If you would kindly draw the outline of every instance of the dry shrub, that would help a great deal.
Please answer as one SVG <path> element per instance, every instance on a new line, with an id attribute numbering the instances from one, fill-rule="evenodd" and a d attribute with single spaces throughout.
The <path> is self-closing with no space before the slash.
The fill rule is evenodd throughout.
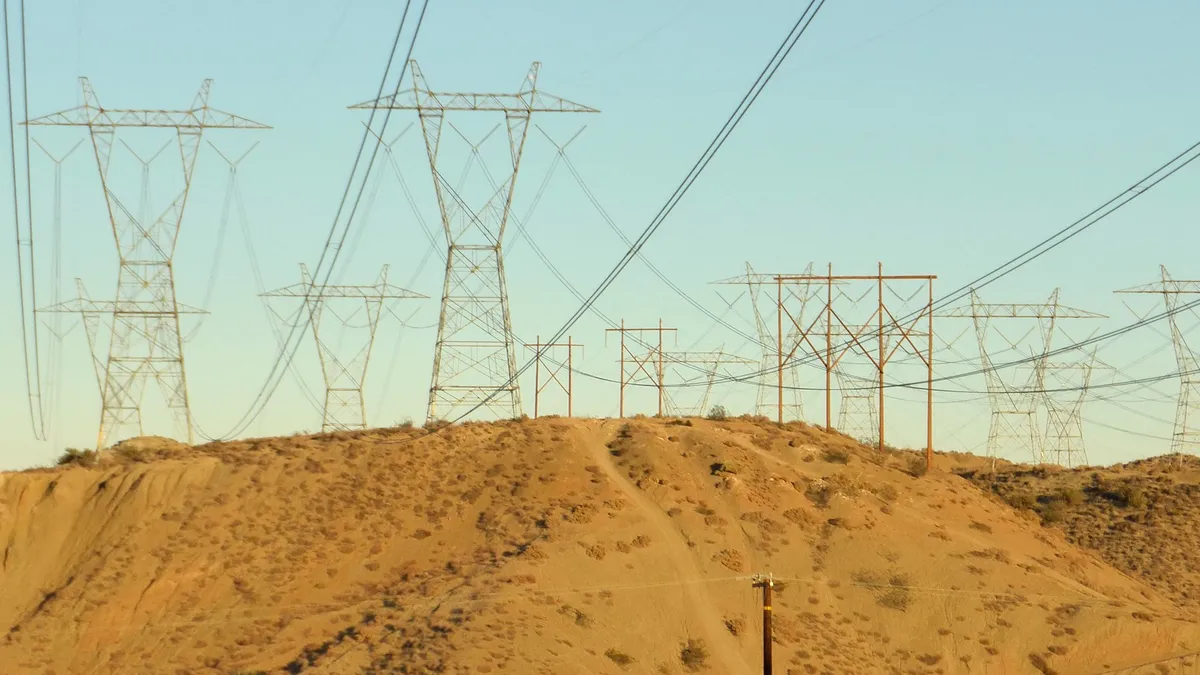
<path id="1" fill-rule="evenodd" d="M 626 667 L 632 664 L 635 660 L 633 657 L 616 649 L 610 648 L 605 652 L 605 656 L 618 665 L 622 667 Z"/>
<path id="2" fill-rule="evenodd" d="M 436 432 L 451 425 L 450 421 L 442 419 L 435 419 L 427 422 L 424 426 L 425 430 L 431 433 Z"/>
<path id="3" fill-rule="evenodd" d="M 1035 653 L 1031 653 L 1029 656 L 1029 661 L 1034 668 L 1044 675 L 1058 675 L 1058 671 L 1052 668 L 1046 661 L 1042 655 Z"/>
<path id="4" fill-rule="evenodd" d="M 97 461 L 97 452 L 89 450 L 82 450 L 74 448 L 67 448 L 62 456 L 59 457 L 56 463 L 58 466 L 75 465 L 90 467 L 95 465 Z"/>
<path id="5" fill-rule="evenodd" d="M 1142 489 L 1135 486 L 1126 484 L 1119 487 L 1117 493 L 1122 506 L 1129 508 L 1144 508 L 1147 504 L 1147 498 L 1145 493 Z"/>
<path id="6" fill-rule="evenodd" d="M 913 457 L 909 459 L 905 472 L 914 477 L 923 477 L 927 472 L 928 468 L 924 457 Z"/>
<path id="7" fill-rule="evenodd" d="M 721 405 L 715 405 L 710 410 L 706 418 L 713 421 L 724 421 L 729 417 L 726 408 Z"/>
<path id="8" fill-rule="evenodd" d="M 1067 512 L 1066 506 L 1063 501 L 1053 500 L 1047 504 L 1042 508 L 1041 515 L 1044 524 L 1052 524 L 1061 522 L 1065 519 Z"/>
<path id="9" fill-rule="evenodd" d="M 831 491 L 829 485 L 825 484 L 812 483 L 807 488 L 805 492 L 806 497 L 816 505 L 821 508 L 825 508 L 829 505 L 831 497 Z"/>
<path id="10" fill-rule="evenodd" d="M 823 452 L 822 456 L 825 461 L 830 463 L 847 464 L 850 460 L 850 453 L 843 449 L 826 448 Z"/>
<path id="11" fill-rule="evenodd" d="M 1016 510 L 1031 510 L 1035 508 L 1036 504 L 1036 499 L 1030 494 L 1022 492 L 1015 492 L 1004 497 L 1004 501 Z"/>
<path id="12" fill-rule="evenodd" d="M 1057 494 L 1058 500 L 1069 506 L 1078 506 L 1085 501 L 1085 495 L 1081 490 L 1075 487 L 1061 488 Z"/>
<path id="13" fill-rule="evenodd" d="M 706 667 L 707 660 L 709 655 L 707 648 L 702 640 L 694 639 L 689 638 L 686 643 L 682 646 L 680 653 L 680 661 L 688 670 L 694 672 Z"/>
<path id="14" fill-rule="evenodd" d="M 888 483 L 875 490 L 875 492 L 878 497 L 886 502 L 894 502 L 899 496 L 898 491 L 892 484 Z"/>

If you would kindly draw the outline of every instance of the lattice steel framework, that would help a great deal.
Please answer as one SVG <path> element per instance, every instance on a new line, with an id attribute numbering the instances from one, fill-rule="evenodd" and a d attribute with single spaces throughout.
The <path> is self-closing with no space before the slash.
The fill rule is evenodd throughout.
<path id="1" fill-rule="evenodd" d="M 1046 395 L 1045 386 L 1048 358 L 1056 330 L 1061 330 L 1059 322 L 1064 320 L 1105 319 L 1105 315 L 1065 306 L 1059 303 L 1059 289 L 1055 289 L 1046 302 L 1041 304 L 983 304 L 975 290 L 971 291 L 969 305 L 948 310 L 939 317 L 972 319 L 974 325 L 991 409 L 987 453 L 992 460 L 1002 456 L 1014 458 L 1026 453 L 1034 462 L 1046 462 L 1046 454 L 1042 436 L 1039 432 L 1038 413 L 1039 404 L 1046 406 L 1049 417 L 1054 417 L 1063 429 L 1069 429 L 1071 420 L 1080 420 L 1082 399 L 1063 408 L 1055 399 Z M 1029 373 L 1022 381 L 1010 383 L 1002 377 L 1002 371 L 995 367 L 988 345 L 988 336 L 995 335 L 1007 342 L 1010 351 L 1020 352 L 1019 344 L 1034 330 L 1038 330 L 1039 343 L 1022 371 Z M 1034 327 L 1021 338 L 1013 340 L 992 325 L 993 320 L 1037 321 Z M 1075 432 L 1068 433 L 1063 437 L 1068 458 L 1087 455 L 1082 446 L 1082 428 L 1078 432 L 1078 442 L 1069 440 Z M 1056 455 L 1064 450 L 1061 446 L 1055 449 Z"/>
<path id="2" fill-rule="evenodd" d="M 1200 454 L 1200 369 L 1196 353 L 1188 344 L 1180 328 L 1178 319 L 1181 295 L 1200 295 L 1200 280 L 1176 280 L 1171 278 L 1165 266 L 1160 266 L 1161 281 L 1118 291 L 1116 293 L 1139 294 L 1161 294 L 1168 313 L 1168 323 L 1180 377 L 1180 386 L 1174 423 L 1171 439 L 1171 452 Z"/>
<path id="3" fill-rule="evenodd" d="M 1053 462 L 1068 468 L 1088 465 L 1083 429 L 1082 407 L 1088 393 L 1096 360 L 1096 353 L 1093 349 L 1083 361 L 1070 363 L 1047 362 L 1043 367 L 1046 386 L 1043 393 L 1047 414 L 1047 418 L 1043 442 L 1043 454 Z"/>
<path id="4" fill-rule="evenodd" d="M 698 401 L 692 405 L 681 405 L 671 396 L 666 396 L 666 414 L 677 416 L 703 416 L 708 410 L 708 406 L 714 387 L 716 377 L 722 366 L 744 365 L 755 365 L 756 361 L 731 354 L 719 349 L 714 351 L 702 352 L 687 351 L 683 352 L 666 352 L 663 356 L 664 367 L 672 365 L 701 366 L 706 377 L 706 385 Z"/>
<path id="5" fill-rule="evenodd" d="M 131 302 L 97 301 L 91 299 L 81 279 L 76 278 L 77 297 L 43 308 L 40 312 L 58 314 L 78 314 L 81 320 L 99 390 L 103 397 L 105 393 L 105 385 L 108 380 L 108 369 L 110 361 L 102 357 L 101 331 L 106 330 L 112 334 L 114 320 L 118 312 L 132 312 L 152 309 L 153 305 L 146 301 L 136 304 Z M 124 426 L 136 429 L 135 436 L 143 435 L 145 431 L 140 407 L 145 386 L 137 388 L 137 396 L 122 401 L 127 407 L 119 410 Z M 175 308 L 178 315 L 203 315 L 208 313 L 204 310 L 177 303 Z"/>
<path id="6" fill-rule="evenodd" d="M 388 266 L 384 265 L 375 285 L 327 285 L 317 288 L 306 266 L 301 264 L 301 282 L 287 287 L 263 293 L 262 297 L 303 298 L 309 317 L 325 384 L 322 432 L 341 430 L 364 429 L 368 427 L 364 391 L 364 387 L 373 344 L 385 301 L 396 299 L 422 299 L 428 297 L 387 283 Z M 322 321 L 327 313 L 332 315 L 346 328 L 366 329 L 365 342 L 356 351 L 344 353 L 322 333 Z M 365 323 L 355 327 L 349 322 L 357 315 L 358 309 L 344 318 L 330 308 L 330 300 L 354 300 L 362 303 L 359 309 L 365 313 Z"/>
<path id="7" fill-rule="evenodd" d="M 782 422 L 783 384 L 784 371 L 805 345 L 825 370 L 825 423 L 827 430 L 832 430 L 832 380 L 835 373 L 841 372 L 839 365 L 845 355 L 856 352 L 866 358 L 874 368 L 875 377 L 869 385 L 857 385 L 857 389 L 866 391 L 865 386 L 874 388 L 877 395 L 877 442 L 881 448 L 885 442 L 885 414 L 884 375 L 887 363 L 902 349 L 919 359 L 927 370 L 927 430 L 926 463 L 932 464 L 933 432 L 933 283 L 936 275 L 884 275 L 881 262 L 876 275 L 833 275 L 831 263 L 825 275 L 774 275 L 777 288 L 777 351 L 778 417 Z M 848 324 L 835 308 L 834 287 L 839 283 L 863 282 L 874 281 L 878 305 L 863 325 Z M 783 290 L 789 284 L 804 284 L 825 288 L 824 304 L 811 322 L 804 323 L 788 309 Z M 893 314 L 884 294 L 895 283 L 914 283 L 928 291 L 928 302 L 902 322 Z M 784 318 L 799 331 L 795 345 L 785 345 L 782 338 Z M 848 383 L 843 386 L 843 393 L 853 386 Z M 922 337 L 926 345 L 917 345 Z M 823 342 L 818 336 L 823 333 Z"/>
<path id="8" fill-rule="evenodd" d="M 777 388 L 774 372 L 778 365 L 777 340 L 760 310 L 761 287 L 765 284 L 775 284 L 775 275 L 755 272 L 748 261 L 745 274 L 713 282 L 720 285 L 744 285 L 748 288 L 755 326 L 762 354 L 758 372 L 755 408 L 755 414 L 769 417 L 777 413 Z M 784 419 L 804 420 L 803 398 L 801 394 L 799 370 L 790 368 L 787 376 L 790 387 L 790 395 L 785 397 Z M 803 323 L 807 304 L 813 296 L 813 288 L 811 284 L 797 286 L 789 285 L 784 290 L 797 307 L 796 313 L 797 323 Z M 800 332 L 793 326 L 785 340 L 786 345 L 798 344 Z M 803 275 L 812 275 L 814 266 L 810 263 Z"/>
<path id="9" fill-rule="evenodd" d="M 431 91 L 416 61 L 409 61 L 414 86 L 409 91 L 354 105 L 351 109 L 375 109 L 416 110 L 420 120 L 448 248 L 444 286 L 427 415 L 428 421 L 480 408 L 500 417 L 518 417 L 521 413 L 521 398 L 516 376 L 516 341 L 512 333 L 503 257 L 501 246 L 512 206 L 518 172 L 532 113 L 594 113 L 599 111 L 537 90 L 536 83 L 541 64 L 536 61 L 516 94 L 446 93 Z M 438 170 L 438 152 L 447 111 L 498 112 L 506 115 L 512 170 L 478 212 L 467 205 Z"/>
<path id="10" fill-rule="evenodd" d="M 879 443 L 877 397 L 874 392 L 878 386 L 878 372 L 874 369 L 866 379 L 851 378 L 845 370 L 839 369 L 834 372 L 840 392 L 837 423 L 836 428 L 841 432 L 868 446 L 875 446 Z"/>
<path id="11" fill-rule="evenodd" d="M 619 418 L 624 418 L 626 386 L 642 375 L 656 387 L 658 395 L 657 415 L 661 417 L 665 409 L 665 364 L 664 337 L 665 333 L 671 333 L 677 336 L 677 329 L 664 327 L 661 318 L 657 327 L 636 328 L 626 327 L 623 319 L 619 328 L 606 329 L 605 334 L 618 333 L 620 342 Z M 657 344 L 651 344 L 646 353 L 636 353 L 627 345 L 625 336 L 629 333 L 643 334 L 648 332 L 657 333 Z M 648 367 L 653 367 L 653 373 Z"/>
<path id="12" fill-rule="evenodd" d="M 176 299 L 173 259 L 203 132 L 207 129 L 268 130 L 268 126 L 208 106 L 212 80 L 206 78 L 188 110 L 108 109 L 102 107 L 87 77 L 80 77 L 83 105 L 26 121 L 26 125 L 87 127 L 91 138 L 119 260 L 116 300 L 105 306 L 112 310 L 112 330 L 102 387 L 102 409 L 96 448 L 100 449 L 125 427 L 136 426 L 141 434 L 141 401 L 147 380 L 154 379 L 161 385 L 167 404 L 185 430 L 189 444 L 193 441 L 193 425 L 187 389 L 180 326 L 180 309 Z M 172 129 L 176 132 L 183 172 L 183 188 L 165 210 L 151 223 L 130 211 L 111 187 L 108 172 L 117 128 Z"/>

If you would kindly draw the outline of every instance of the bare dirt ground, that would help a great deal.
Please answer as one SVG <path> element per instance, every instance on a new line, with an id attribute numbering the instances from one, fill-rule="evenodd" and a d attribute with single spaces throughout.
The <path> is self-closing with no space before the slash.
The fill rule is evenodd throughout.
<path id="1" fill-rule="evenodd" d="M 751 574 L 773 573 L 776 673 L 1094 673 L 1200 648 L 1190 557 L 1192 479 L 1146 467 L 1113 468 L 1110 482 L 1079 500 L 1065 492 L 1048 520 L 1036 498 L 1092 478 L 1086 472 L 1057 472 L 959 476 L 983 464 L 967 456 L 946 456 L 924 477 L 910 453 L 874 451 L 802 424 L 780 426 L 751 420 L 544 420 L 448 427 L 433 436 L 414 428 L 259 440 L 185 448 L 159 438 L 128 443 L 101 463 L 0 475 L 0 672 L 37 674 L 162 673 L 729 673 L 760 673 L 760 612 Z M 1122 471 L 1145 478 L 1144 503 L 1130 493 L 1123 507 L 1105 494 L 1121 494 Z M 1153 528 L 1186 521 L 1163 554 Z M 1004 501 L 1017 490 L 1035 493 L 1033 510 Z"/>

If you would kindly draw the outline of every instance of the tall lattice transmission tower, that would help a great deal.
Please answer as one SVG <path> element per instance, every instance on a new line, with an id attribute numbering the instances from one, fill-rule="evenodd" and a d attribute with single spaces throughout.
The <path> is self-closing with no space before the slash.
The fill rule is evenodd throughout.
<path id="1" fill-rule="evenodd" d="M 967 318 L 973 321 L 991 409 L 987 453 L 990 458 L 1026 456 L 1038 463 L 1047 461 L 1046 438 L 1055 439 L 1054 451 L 1056 460 L 1073 462 L 1081 456 L 1086 461 L 1079 423 L 1083 397 L 1065 404 L 1046 394 L 1046 376 L 1054 335 L 1061 330 L 1061 320 L 1106 319 L 1104 315 L 1060 305 L 1058 298 L 1061 290 L 1055 289 L 1046 302 L 1039 304 L 984 304 L 972 289 L 969 305 L 949 310 L 939 316 L 950 318 Z M 994 350 L 988 346 L 995 336 L 1006 344 L 1005 351 L 1013 355 L 1011 360 L 1025 359 L 1023 365 L 1000 369 L 994 359 Z M 1034 323 L 1021 337 L 1013 338 L 994 325 L 997 320 L 1017 320 Z M 1044 406 L 1053 420 L 1052 432 L 1041 433 L 1037 411 Z M 1029 353 L 1022 347 L 1035 332 L 1036 337 Z M 1057 371 L 1076 366 L 1057 361 L 1053 369 Z"/>
<path id="2" fill-rule="evenodd" d="M 92 309 L 111 310 L 112 328 L 102 386 L 102 404 L 97 449 L 132 427 L 142 434 L 141 403 L 147 381 L 154 380 L 160 385 L 168 406 L 183 428 L 189 443 L 193 442 L 193 426 L 186 382 L 180 325 L 180 306 L 176 300 L 173 260 L 203 132 L 208 129 L 264 130 L 271 127 L 208 106 L 212 80 L 204 80 L 190 108 L 173 110 L 137 109 L 111 109 L 102 107 L 87 77 L 80 77 L 83 105 L 26 121 L 27 125 L 86 127 L 90 135 L 118 255 L 119 267 L 115 301 Z M 175 198 L 152 222 L 130 211 L 123 199 L 116 194 L 109 177 L 109 165 L 118 128 L 175 130 L 182 165 L 183 187 Z"/>
<path id="3" fill-rule="evenodd" d="M 522 410 L 516 363 L 516 340 L 513 335 L 501 245 L 513 203 L 515 184 L 532 113 L 595 113 L 600 111 L 537 90 L 540 63 L 534 62 L 517 93 L 443 93 L 430 90 L 416 61 L 410 61 L 413 84 L 411 90 L 351 106 L 355 109 L 417 110 L 422 129 L 448 249 L 447 262 L 426 420 L 452 417 L 478 407 L 500 417 L 518 417 Z M 479 210 L 469 206 L 438 170 L 438 155 L 446 113 L 453 111 L 504 113 L 506 121 L 512 170 Z"/>
<path id="4" fill-rule="evenodd" d="M 844 369 L 839 367 L 833 371 L 840 391 L 837 430 L 868 446 L 875 446 L 879 443 L 877 393 L 879 373 L 874 369 L 867 377 L 854 378 Z"/>
<path id="5" fill-rule="evenodd" d="M 1115 292 L 1131 294 L 1161 294 L 1168 316 L 1168 323 L 1180 378 L 1180 386 L 1174 423 L 1171 439 L 1171 453 L 1200 454 L 1200 369 L 1196 352 L 1187 343 L 1184 332 L 1179 328 L 1180 295 L 1200 295 L 1200 280 L 1178 280 L 1171 278 L 1165 266 L 1160 266 L 1161 280 Z"/>
<path id="6" fill-rule="evenodd" d="M 1069 468 L 1088 465 L 1083 429 L 1082 408 L 1088 394 L 1096 361 L 1095 349 L 1084 356 L 1084 360 L 1076 362 L 1047 362 L 1043 365 L 1045 386 L 1042 394 L 1047 416 L 1043 441 L 1043 455 L 1053 463 Z"/>
<path id="7" fill-rule="evenodd" d="M 756 415 L 770 417 L 776 415 L 778 408 L 778 389 L 777 378 L 779 342 L 767 319 L 762 316 L 760 304 L 763 284 L 776 285 L 776 275 L 756 273 L 750 263 L 745 262 L 745 274 L 713 282 L 712 284 L 746 286 L 761 351 L 758 373 L 755 379 L 757 385 L 754 411 Z M 786 375 L 790 388 L 784 402 L 784 418 L 791 420 L 804 420 L 804 409 L 800 386 L 800 372 L 798 368 L 789 368 Z M 807 304 L 816 291 L 816 286 L 807 280 L 784 286 L 791 305 L 796 307 L 797 321 L 803 322 Z M 788 350 L 800 342 L 800 330 L 793 325 L 782 342 Z M 811 276 L 814 264 L 810 263 L 803 274 Z"/>
<path id="8" fill-rule="evenodd" d="M 701 367 L 706 379 L 706 384 L 700 395 L 689 401 L 681 401 L 675 396 L 667 393 L 666 406 L 666 414 L 677 416 L 702 416 L 708 413 L 716 378 L 723 367 L 756 365 L 756 361 L 730 354 L 721 348 L 708 352 L 664 352 L 663 357 L 664 366 L 686 366 Z"/>
<path id="9" fill-rule="evenodd" d="M 263 293 L 262 297 L 303 298 L 310 321 L 325 384 L 322 432 L 368 428 L 364 391 L 369 360 L 386 300 L 428 298 L 420 294 L 387 283 L 388 266 L 383 266 L 375 285 L 327 285 L 317 289 L 306 266 L 301 264 L 301 282 L 287 287 Z M 332 315 L 346 329 L 358 329 L 364 336 L 355 350 L 342 350 L 342 340 L 332 341 L 322 332 L 323 320 L 327 314 Z M 344 306 L 358 305 L 357 309 L 343 316 L 334 310 L 332 300 L 351 301 L 340 303 Z M 361 325 L 352 323 L 361 312 L 363 316 Z"/>

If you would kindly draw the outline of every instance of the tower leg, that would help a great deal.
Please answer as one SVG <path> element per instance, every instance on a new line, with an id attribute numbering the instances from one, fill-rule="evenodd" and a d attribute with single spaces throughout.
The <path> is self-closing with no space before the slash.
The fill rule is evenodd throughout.
<path id="1" fill-rule="evenodd" d="M 495 417 L 515 418 L 520 416 L 522 408 L 519 388 L 516 379 L 516 357 L 501 250 L 498 245 L 486 246 L 452 245 L 449 250 L 428 408 L 428 420 L 455 418 L 478 406 Z"/>

